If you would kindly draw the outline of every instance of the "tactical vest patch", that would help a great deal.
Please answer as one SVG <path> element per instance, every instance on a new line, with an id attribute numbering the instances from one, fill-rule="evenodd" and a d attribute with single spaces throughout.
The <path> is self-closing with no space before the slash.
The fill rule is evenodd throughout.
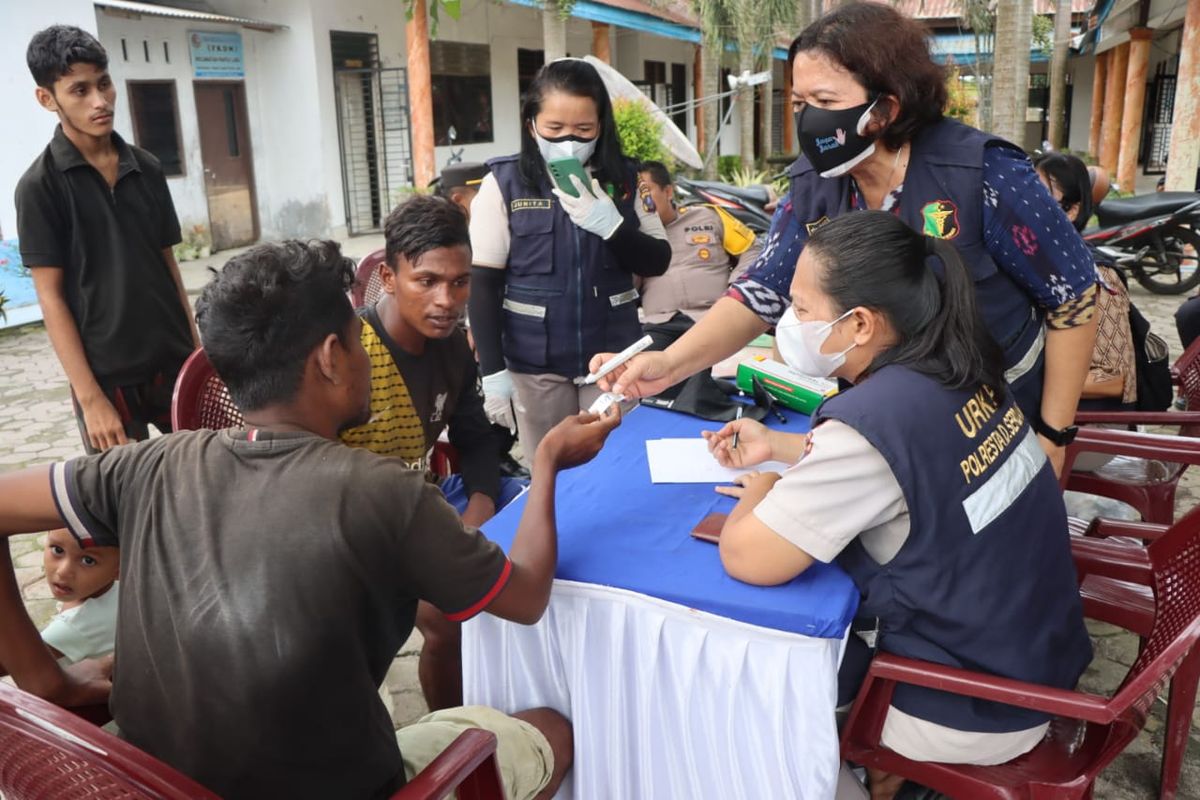
<path id="1" fill-rule="evenodd" d="M 510 212 L 522 210 L 548 210 L 552 208 L 552 201 L 547 198 L 524 198 L 510 200 Z"/>
<path id="2" fill-rule="evenodd" d="M 830 222 L 830 218 L 826 215 L 822 215 L 819 219 L 805 223 L 805 227 L 808 235 L 811 236 L 817 229 Z"/>
<path id="3" fill-rule="evenodd" d="M 922 208 L 923 228 L 923 233 L 931 237 L 949 240 L 955 238 L 959 232 L 959 225 L 957 213 L 957 206 L 949 200 L 939 200 L 927 204 Z"/>

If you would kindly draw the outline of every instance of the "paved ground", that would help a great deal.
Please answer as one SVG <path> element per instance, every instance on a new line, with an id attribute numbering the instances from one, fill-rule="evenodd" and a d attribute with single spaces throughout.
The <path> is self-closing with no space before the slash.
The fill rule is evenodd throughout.
<path id="1" fill-rule="evenodd" d="M 41 325 L 33 325 L 0 333 L 0 467 L 4 471 L 74 456 L 82 452 L 70 405 L 68 386 Z M 1158 702 L 1141 738 L 1099 778 L 1096 797 L 1132 800 L 1156 796 L 1164 703 Z M 1092 625 L 1096 657 L 1082 683 L 1088 691 L 1110 693 L 1119 683 L 1136 655 L 1137 639 L 1110 626 Z M 41 536 L 29 535 L 10 540 L 19 580 L 30 613 L 39 627 L 46 622 L 55 609 L 41 572 Z M 421 643 L 416 633 L 396 658 L 386 683 L 396 725 L 413 720 L 425 711 L 416 680 L 416 655 Z M 1181 300 L 1154 296 L 1135 286 L 1132 291 L 1135 302 L 1150 319 L 1154 329 L 1172 344 L 1173 357 L 1180 351 L 1171 316 Z M 1200 798 L 1200 741 L 1195 728 L 1178 796 Z M 220 266 L 228 257 L 228 253 L 184 265 L 185 283 L 194 295 L 207 279 L 206 266 Z M 1194 469 L 1180 491 L 1178 509 L 1191 509 L 1200 488 L 1200 471 Z M 382 245 L 379 237 L 359 237 L 346 242 L 345 252 L 357 258 Z M 1077 513 L 1087 513 L 1088 505 L 1073 502 Z M 1105 508 L 1106 516 L 1121 512 Z M 1200 712 L 1194 718 L 1200 726 Z"/>

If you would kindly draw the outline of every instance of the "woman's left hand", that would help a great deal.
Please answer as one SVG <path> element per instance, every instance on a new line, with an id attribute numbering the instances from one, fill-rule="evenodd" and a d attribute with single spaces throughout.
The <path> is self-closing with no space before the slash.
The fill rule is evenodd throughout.
<path id="1" fill-rule="evenodd" d="M 752 471 L 735 478 L 732 486 L 717 486 L 715 492 L 733 497 L 741 498 L 748 494 L 753 495 L 764 496 L 781 477 L 780 473 L 774 472 L 762 472 Z"/>
<path id="2" fill-rule="evenodd" d="M 602 189 L 597 179 L 592 179 L 590 188 L 585 186 L 575 174 L 569 176 L 580 197 L 573 197 L 557 188 L 552 189 L 564 209 L 577 226 L 606 240 L 612 236 L 624 220 L 612 200 Z"/>

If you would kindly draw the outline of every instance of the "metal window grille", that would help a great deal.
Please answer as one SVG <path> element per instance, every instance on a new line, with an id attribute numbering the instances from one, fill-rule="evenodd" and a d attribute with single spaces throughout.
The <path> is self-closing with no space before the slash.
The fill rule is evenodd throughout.
<path id="1" fill-rule="evenodd" d="M 1177 81 L 1177 64 L 1160 63 L 1151 86 L 1149 105 L 1150 115 L 1146 143 L 1145 174 L 1165 174 L 1170 143 L 1170 138 Z"/>
<path id="2" fill-rule="evenodd" d="M 335 69 L 335 88 L 347 229 L 351 235 L 380 229 L 387 214 L 413 184 L 412 154 L 407 91 L 406 70 L 402 68 Z"/>

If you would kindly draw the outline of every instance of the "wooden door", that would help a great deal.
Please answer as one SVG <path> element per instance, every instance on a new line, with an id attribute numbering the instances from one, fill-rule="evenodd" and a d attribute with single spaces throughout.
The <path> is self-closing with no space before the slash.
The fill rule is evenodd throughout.
<path id="1" fill-rule="evenodd" d="M 206 82 L 194 83 L 205 182 L 213 247 L 217 250 L 251 244 L 258 239 L 258 225 L 244 86 L 241 82 Z"/>

